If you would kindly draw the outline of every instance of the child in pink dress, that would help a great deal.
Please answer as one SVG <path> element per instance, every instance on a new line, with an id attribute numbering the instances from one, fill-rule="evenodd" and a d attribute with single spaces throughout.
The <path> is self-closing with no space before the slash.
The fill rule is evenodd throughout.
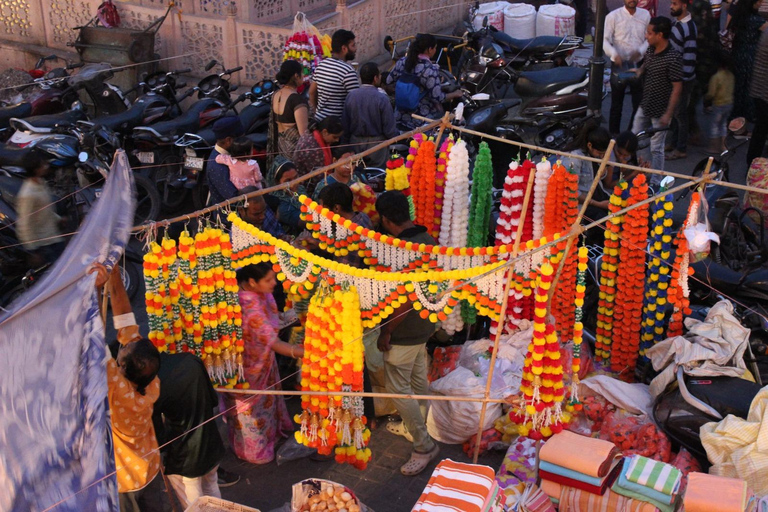
<path id="1" fill-rule="evenodd" d="M 248 139 L 244 137 L 240 137 L 234 140 L 230 149 L 230 154 L 226 155 L 221 154 L 216 157 L 216 162 L 227 166 L 230 171 L 230 182 L 239 190 L 248 187 L 262 188 L 262 175 L 258 163 L 254 160 L 250 159 L 253 153 L 253 143 Z"/>

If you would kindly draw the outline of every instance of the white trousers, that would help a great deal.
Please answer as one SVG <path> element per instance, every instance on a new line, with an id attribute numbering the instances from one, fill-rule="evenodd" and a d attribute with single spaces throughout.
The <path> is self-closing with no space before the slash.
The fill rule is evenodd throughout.
<path id="1" fill-rule="evenodd" d="M 208 496 L 216 498 L 221 498 L 220 490 L 218 486 L 217 465 L 209 472 L 201 477 L 193 478 L 189 478 L 178 475 L 166 475 L 171 484 L 183 508 L 186 509 L 201 496 Z"/>

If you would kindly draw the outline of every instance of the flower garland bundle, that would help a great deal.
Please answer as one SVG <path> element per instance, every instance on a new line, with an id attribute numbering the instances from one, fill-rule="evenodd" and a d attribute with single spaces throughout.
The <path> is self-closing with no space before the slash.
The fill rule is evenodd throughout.
<path id="1" fill-rule="evenodd" d="M 575 309 L 574 313 L 572 361 L 572 375 L 571 382 L 570 397 L 568 406 L 569 410 L 581 410 L 581 404 L 578 393 L 579 378 L 578 375 L 581 368 L 581 345 L 583 341 L 583 309 L 586 287 L 586 273 L 588 261 L 588 250 L 586 246 L 582 246 L 578 248 L 577 259 L 577 267 L 578 271 L 576 280 Z"/>
<path id="2" fill-rule="evenodd" d="M 565 186 L 567 171 L 565 167 L 558 161 L 555 165 L 551 167 L 552 171 L 548 181 L 546 197 L 546 203 L 549 207 L 545 209 L 543 221 L 543 236 L 549 236 L 553 233 L 564 230 L 565 224 L 565 217 L 566 213 L 562 207 L 565 202 L 566 191 Z"/>
<path id="3" fill-rule="evenodd" d="M 295 33 L 289 37 L 284 46 L 283 60 L 295 60 L 301 63 L 303 67 L 304 82 L 308 83 L 309 79 L 324 55 L 324 47 L 320 40 L 315 35 L 303 31 Z"/>
<path id="4" fill-rule="evenodd" d="M 449 153 L 455 142 L 452 134 L 441 145 L 437 163 L 437 169 L 435 177 L 435 196 L 434 219 L 434 229 L 430 234 L 437 240 L 440 233 L 440 228 L 442 221 L 442 211 L 444 202 L 447 167 Z"/>
<path id="5" fill-rule="evenodd" d="M 178 309 L 179 291 L 176 266 L 176 241 L 165 237 L 159 244 L 154 241 L 150 243 L 149 250 L 144 256 L 143 270 L 145 283 L 145 303 L 150 331 L 148 337 L 160 352 L 175 351 L 177 342 L 181 340 L 181 322 L 177 321 L 178 315 L 174 313 Z"/>
<path id="6" fill-rule="evenodd" d="M 467 245 L 473 247 L 482 247 L 486 245 L 489 237 L 489 229 L 492 204 L 492 189 L 493 169 L 490 148 L 486 142 L 481 142 L 475 162 L 471 194 L 471 199 L 467 241 Z M 476 310 L 465 303 L 462 307 L 462 317 L 467 324 L 474 324 L 476 320 Z"/>
<path id="7" fill-rule="evenodd" d="M 547 311 L 548 293 L 553 279 L 554 268 L 548 261 L 544 261 L 536 281 L 534 318 L 533 323 L 533 338 L 528 348 L 520 389 L 523 395 L 521 403 L 516 410 L 510 411 L 510 419 L 521 426 L 517 429 L 521 435 L 536 439 L 546 438 L 561 431 L 570 420 L 570 414 L 561 409 L 565 394 L 562 363 L 559 343 L 554 327 L 547 319 Z"/>
<path id="8" fill-rule="evenodd" d="M 364 183 L 356 182 L 350 185 L 350 188 L 353 193 L 353 207 L 354 211 L 364 213 L 370 218 L 373 225 L 378 225 L 380 219 L 375 207 L 377 196 L 370 186 Z"/>
<path id="9" fill-rule="evenodd" d="M 385 190 L 398 190 L 403 191 L 403 194 L 410 195 L 409 186 L 409 170 L 406 168 L 404 159 L 398 155 L 393 155 L 387 162 L 387 171 L 385 179 Z"/>
<path id="10" fill-rule="evenodd" d="M 299 443 L 318 449 L 319 454 L 334 454 L 337 462 L 350 464 L 361 470 L 365 469 L 372 455 L 368 446 L 370 431 L 366 426 L 367 420 L 363 414 L 363 402 L 361 397 L 347 397 L 333 396 L 333 391 L 363 392 L 364 350 L 359 298 L 355 288 L 330 290 L 327 285 L 311 298 L 306 324 L 301 385 L 304 391 L 329 391 L 329 396 L 302 395 L 302 413 L 294 418 L 300 425 L 300 430 L 294 434 Z"/>
<path id="11" fill-rule="evenodd" d="M 431 140 L 427 140 L 420 144 L 411 170 L 410 181 L 416 212 L 415 223 L 425 227 L 429 233 L 435 232 L 435 220 L 434 216 L 435 206 L 437 160 L 435 156 L 435 143 Z"/>
<path id="12" fill-rule="evenodd" d="M 683 316 L 691 314 L 689 296 L 688 277 L 693 274 L 693 269 L 689 265 L 689 247 L 684 232 L 688 227 L 695 225 L 698 218 L 700 203 L 700 197 L 699 192 L 693 192 L 686 220 L 684 224 L 679 231 L 676 240 L 676 256 L 672 272 L 672 284 L 669 290 L 669 301 L 674 306 L 666 337 L 679 336 L 683 335 Z"/>
<path id="13" fill-rule="evenodd" d="M 575 307 L 573 299 L 575 291 L 577 268 L 577 258 L 568 257 L 564 264 L 558 286 L 557 293 L 553 295 L 552 308 L 556 323 L 556 328 L 561 337 L 564 337 L 573 330 Z M 553 209 L 561 210 L 560 218 L 555 220 L 559 225 L 558 231 L 567 232 L 576 221 L 578 217 L 578 176 L 572 169 L 566 169 L 559 161 L 554 167 L 555 171 L 553 175 L 558 174 L 562 176 L 560 201 L 553 204 L 562 206 Z M 563 241 L 552 250 L 564 253 L 567 243 Z"/>
<path id="14" fill-rule="evenodd" d="M 648 204 L 631 208 L 624 216 L 619 263 L 617 278 L 611 357 L 611 367 L 613 371 L 623 372 L 633 376 L 639 352 L 640 336 L 642 325 L 642 307 L 645 276 L 645 250 L 648 234 Z M 648 189 L 645 174 L 639 172 L 633 180 L 626 207 L 630 208 L 648 198 Z"/>
<path id="15" fill-rule="evenodd" d="M 606 360 L 610 357 L 611 341 L 613 333 L 614 317 L 614 306 L 616 294 L 616 279 L 619 261 L 620 232 L 623 216 L 615 216 L 608 221 L 605 233 L 604 253 L 601 265 L 598 308 L 596 328 L 596 337 L 595 356 L 599 359 Z M 609 213 L 614 214 L 621 210 L 626 204 L 625 194 L 629 185 L 622 180 L 614 189 L 609 201 Z"/>
<path id="16" fill-rule="evenodd" d="M 536 170 L 534 186 L 533 217 L 533 239 L 544 237 L 544 219 L 547 208 L 546 203 L 547 198 L 549 181 L 552 171 L 551 164 L 544 159 L 536 165 Z"/>
<path id="17" fill-rule="evenodd" d="M 467 228 L 469 216 L 469 155 L 464 140 L 460 140 L 450 149 L 446 174 L 445 195 L 440 228 L 439 244 L 443 246 L 466 247 L 467 243 Z"/>
<path id="18" fill-rule="evenodd" d="M 669 194 L 653 202 L 650 248 L 650 258 L 646 275 L 640 354 L 646 360 L 645 354 L 648 348 L 665 339 L 665 313 L 671 276 L 670 269 L 667 263 L 671 254 L 672 236 L 671 231 L 672 227 L 673 195 Z"/>

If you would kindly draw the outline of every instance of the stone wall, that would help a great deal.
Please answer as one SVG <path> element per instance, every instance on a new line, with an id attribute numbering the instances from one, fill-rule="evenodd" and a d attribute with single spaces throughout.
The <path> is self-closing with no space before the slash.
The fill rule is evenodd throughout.
<path id="1" fill-rule="evenodd" d="M 163 68 L 192 68 L 192 75 L 205 75 L 204 66 L 211 59 L 222 60 L 227 67 L 244 66 L 244 71 L 237 74 L 236 80 L 247 84 L 274 75 L 281 61 L 283 44 L 292 32 L 292 19 L 296 11 L 304 11 L 321 32 L 330 33 L 339 28 L 349 28 L 357 34 L 358 61 L 363 62 L 383 53 L 383 40 L 386 34 L 398 38 L 424 31 L 436 32 L 454 26 L 466 13 L 469 2 L 457 0 L 361 0 L 347 5 L 346 0 L 243 0 L 236 3 L 230 0 L 176 0 L 174 9 L 155 36 L 155 52 L 165 59 Z M 6 67 L 31 68 L 36 57 L 50 50 L 60 55 L 74 51 L 68 44 L 76 39 L 78 32 L 74 27 L 84 25 L 91 19 L 102 0 L 0 0 L 0 62 Z M 164 14 L 168 0 L 129 0 L 115 2 L 121 17 L 121 26 L 142 30 Z"/>

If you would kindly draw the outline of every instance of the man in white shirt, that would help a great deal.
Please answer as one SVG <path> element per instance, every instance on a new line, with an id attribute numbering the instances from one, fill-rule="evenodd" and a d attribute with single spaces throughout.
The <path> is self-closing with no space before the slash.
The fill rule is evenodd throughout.
<path id="1" fill-rule="evenodd" d="M 613 136 L 621 132 L 621 118 L 626 91 L 629 87 L 632 103 L 632 116 L 629 123 L 630 129 L 633 123 L 634 115 L 638 108 L 642 97 L 642 85 L 638 79 L 620 80 L 619 74 L 639 67 L 638 63 L 643 57 L 648 47 L 645 37 L 645 32 L 651 18 L 650 14 L 647 10 L 637 7 L 638 0 L 624 0 L 624 7 L 614 10 L 607 15 L 605 22 L 604 51 L 607 57 L 611 59 L 611 104 L 609 120 L 609 130 Z M 622 76 L 635 76 L 631 73 Z"/>

